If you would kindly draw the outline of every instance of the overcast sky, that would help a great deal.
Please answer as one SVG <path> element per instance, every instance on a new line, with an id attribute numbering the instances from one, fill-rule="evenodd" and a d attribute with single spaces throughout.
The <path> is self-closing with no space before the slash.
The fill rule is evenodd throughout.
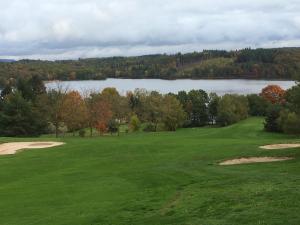
<path id="1" fill-rule="evenodd" d="M 0 0 L 0 58 L 67 59 L 124 55 L 135 55 L 199 51 L 205 49 L 237 49 L 247 47 L 277 47 L 300 46 L 300 0 Z"/>

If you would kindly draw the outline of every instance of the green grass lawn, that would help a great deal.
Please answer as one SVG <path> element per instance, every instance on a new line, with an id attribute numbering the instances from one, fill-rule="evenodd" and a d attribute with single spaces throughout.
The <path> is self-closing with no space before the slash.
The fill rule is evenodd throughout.
<path id="1" fill-rule="evenodd" d="M 262 224 L 269 225 L 300 225 L 300 148 L 296 149 L 266 151 L 257 148 L 261 145 L 273 143 L 287 143 L 300 141 L 297 137 L 262 132 L 262 118 L 251 118 L 238 124 L 224 128 L 182 129 L 176 132 L 144 133 L 129 134 L 118 137 L 78 138 L 70 137 L 58 140 L 66 142 L 66 145 L 48 149 L 39 149 L 21 152 L 15 155 L 0 156 L 0 225 L 144 225 L 246 225 Z M 219 166 L 218 162 L 227 159 L 246 156 L 292 156 L 294 160 L 281 162 L 226 166 Z M 0 138 L 0 142 L 14 141 L 19 139 Z M 26 140 L 56 140 L 39 138 Z"/>

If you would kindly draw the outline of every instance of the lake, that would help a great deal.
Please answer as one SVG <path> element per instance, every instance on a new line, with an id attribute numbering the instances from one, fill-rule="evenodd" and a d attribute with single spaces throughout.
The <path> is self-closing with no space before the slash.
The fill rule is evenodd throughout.
<path id="1" fill-rule="evenodd" d="M 287 89 L 295 85 L 295 81 L 281 81 L 259 80 L 248 80 L 236 79 L 230 80 L 226 79 L 214 80 L 193 80 L 189 79 L 175 80 L 147 79 L 105 79 L 107 80 L 94 81 L 96 80 L 80 81 L 69 81 L 47 82 L 46 85 L 47 89 L 56 89 L 58 86 L 64 89 L 71 90 L 75 90 L 81 93 L 99 92 L 107 87 L 115 87 L 121 94 L 125 95 L 127 91 L 133 91 L 138 88 L 146 89 L 150 91 L 154 90 L 165 94 L 170 92 L 175 93 L 182 90 L 188 91 L 194 89 L 202 89 L 209 93 L 214 92 L 219 95 L 230 94 L 245 94 L 260 93 L 262 89 L 268 85 L 273 84 L 281 86 L 283 89 Z"/>

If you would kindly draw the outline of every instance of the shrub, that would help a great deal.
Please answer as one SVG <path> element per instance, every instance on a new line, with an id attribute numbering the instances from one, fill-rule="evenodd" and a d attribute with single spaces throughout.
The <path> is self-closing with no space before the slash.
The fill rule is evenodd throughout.
<path id="1" fill-rule="evenodd" d="M 55 133 L 56 128 L 53 123 L 50 122 L 48 123 L 47 132 L 51 134 Z"/>
<path id="2" fill-rule="evenodd" d="M 137 115 L 133 115 L 130 120 L 130 129 L 135 132 L 136 131 L 138 131 L 140 127 L 141 124 L 139 118 L 138 119 Z"/>
<path id="3" fill-rule="evenodd" d="M 79 131 L 79 136 L 81 137 L 85 137 L 86 131 L 83 129 Z"/>
<path id="4" fill-rule="evenodd" d="M 299 115 L 300 115 L 300 84 L 298 84 L 287 91 L 286 95 L 287 107 L 288 107 L 290 111 L 294 112 Z"/>
<path id="5" fill-rule="evenodd" d="M 145 128 L 144 127 L 143 131 L 148 132 L 156 132 L 156 126 L 152 123 L 148 123 L 150 124 L 147 124 Z"/>
<path id="6" fill-rule="evenodd" d="M 58 128 L 58 132 L 62 134 L 63 134 L 63 137 L 67 131 L 68 133 L 68 128 L 64 123 L 60 123 L 60 124 Z"/>
<path id="7" fill-rule="evenodd" d="M 116 120 L 110 120 L 108 124 L 108 130 L 111 134 L 116 133 L 120 130 L 119 129 L 118 124 Z"/>
<path id="8" fill-rule="evenodd" d="M 288 110 L 284 110 L 280 112 L 280 116 L 278 119 L 278 123 L 282 131 L 287 134 L 300 134 L 300 118 L 296 113 L 287 111 Z"/>
<path id="9" fill-rule="evenodd" d="M 252 116 L 266 116 L 267 112 L 267 109 L 270 103 L 261 96 L 256 94 L 250 94 L 252 95 L 248 95 L 247 97 L 249 105 L 249 114 Z"/>
<path id="10" fill-rule="evenodd" d="M 246 97 L 238 95 L 231 95 L 227 94 L 222 97 L 219 102 L 218 106 L 218 110 L 217 123 L 221 125 L 222 126 L 226 126 L 247 118 L 249 109 L 248 105 L 248 101 Z"/>

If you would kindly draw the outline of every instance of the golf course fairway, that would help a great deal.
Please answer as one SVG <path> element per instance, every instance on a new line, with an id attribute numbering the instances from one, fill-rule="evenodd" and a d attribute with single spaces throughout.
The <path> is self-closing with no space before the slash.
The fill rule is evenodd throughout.
<path id="1" fill-rule="evenodd" d="M 147 133 L 139 132 L 118 136 L 95 137 L 91 138 L 69 137 L 57 139 L 44 137 L 38 138 L 0 138 L 0 143 L 32 141 L 58 141 L 66 144 L 50 148 L 25 150 L 12 155 L 0 155 L 0 225 L 202 225 L 300 225 L 300 148 L 265 150 L 259 147 L 272 144 L 300 143 L 299 137 L 263 132 L 263 118 L 250 118 L 235 125 L 223 128 L 211 128 L 181 129 L 176 132 L 167 132 Z M 249 157 L 288 157 L 293 159 L 284 161 L 221 166 L 220 162 L 232 159 Z"/>

